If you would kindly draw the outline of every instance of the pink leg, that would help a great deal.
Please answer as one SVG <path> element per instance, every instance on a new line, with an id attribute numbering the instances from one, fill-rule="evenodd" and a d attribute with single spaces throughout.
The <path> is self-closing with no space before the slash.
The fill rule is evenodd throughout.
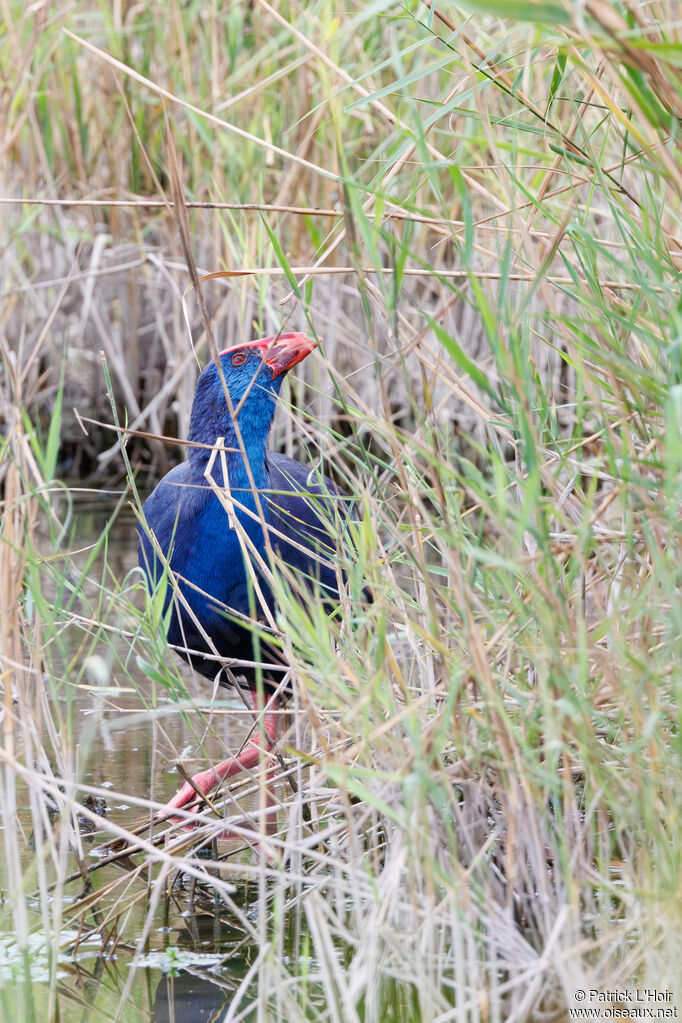
<path id="1" fill-rule="evenodd" d="M 192 777 L 193 784 L 186 782 L 174 797 L 155 816 L 155 820 L 165 820 L 173 810 L 183 808 L 197 799 L 197 790 L 203 795 L 207 794 L 222 781 L 235 775 L 244 770 L 251 770 L 258 766 L 261 759 L 261 724 L 260 721 L 241 753 L 231 757 Z M 266 740 L 266 753 L 275 743 L 277 738 L 278 718 L 275 701 L 271 701 L 270 708 L 264 714 L 262 727 Z M 251 697 L 253 708 L 258 714 L 261 709 L 257 693 L 253 690 Z M 170 817 L 172 823 L 179 823 L 182 818 Z M 271 770 L 268 774 L 268 781 L 272 774 Z"/>

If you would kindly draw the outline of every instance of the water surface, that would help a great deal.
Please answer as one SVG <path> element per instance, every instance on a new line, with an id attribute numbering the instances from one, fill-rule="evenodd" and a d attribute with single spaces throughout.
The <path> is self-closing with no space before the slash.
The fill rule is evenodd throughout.
<path id="1" fill-rule="evenodd" d="M 258 952 L 254 936 L 264 889 L 233 865 L 255 863 L 259 858 L 242 843 L 221 842 L 198 856 L 230 853 L 232 867 L 228 878 L 233 888 L 229 905 L 210 887 L 187 875 L 174 875 L 171 885 L 149 887 L 146 872 L 127 884 L 123 867 L 107 865 L 92 874 L 93 887 L 104 894 L 88 913 L 68 916 L 83 885 L 80 880 L 65 887 L 54 1019 L 67 1020 L 175 1021 L 183 1023 L 222 1017 Z M 64 639 L 66 652 L 78 665 L 81 650 L 86 670 L 78 681 L 66 674 L 49 680 L 59 728 L 68 730 L 62 745 L 77 766 L 78 800 L 122 827 L 129 829 L 146 813 L 133 799 L 167 801 L 183 781 L 173 767 L 179 754 L 189 771 L 201 770 L 239 748 L 251 719 L 241 700 L 226 689 L 214 694 L 210 682 L 195 679 L 185 665 L 181 673 L 190 696 L 208 709 L 206 718 L 183 714 L 172 693 L 139 669 L 137 656 L 130 656 L 129 623 L 122 612 L 119 620 L 108 610 L 111 641 L 83 645 L 86 628 L 71 624 Z M 30 893 L 37 891 L 35 867 L 42 840 L 27 785 L 17 785 L 18 821 L 32 937 L 28 956 L 18 951 L 10 896 L 0 910 L 0 1020 L 48 1019 L 53 942 L 45 944 L 41 900 Z M 109 577 L 102 576 L 103 556 L 90 568 L 95 592 L 101 579 L 134 582 L 131 572 L 137 564 L 135 522 L 132 512 L 122 511 L 111 528 L 106 556 Z M 115 508 L 112 500 L 86 499 L 76 505 L 73 564 L 81 566 Z M 100 861 L 112 836 L 81 817 L 80 824 L 84 867 Z M 256 812 L 260 800 L 257 792 L 239 802 L 243 811 Z M 76 856 L 68 855 L 67 874 L 77 869 Z M 86 601 L 74 613 L 87 619 Z M 53 812 L 57 806 L 47 798 L 46 810 Z M 132 862 L 143 863 L 145 857 L 138 854 Z M 144 949 L 137 947 L 143 934 Z"/>

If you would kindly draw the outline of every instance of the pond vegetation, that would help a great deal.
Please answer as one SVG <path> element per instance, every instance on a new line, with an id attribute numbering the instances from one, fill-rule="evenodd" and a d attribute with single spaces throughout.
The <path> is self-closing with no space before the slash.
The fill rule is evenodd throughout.
<path id="1" fill-rule="evenodd" d="M 661 990 L 681 1009 L 680 697 L 682 434 L 681 30 L 677 5 L 549 2 L 326 3 L 19 4 L 7 3 L 2 33 L 0 415 L 0 674 L 3 696 L 0 754 L 0 1020 L 268 1020 L 358 1023 L 566 1019 L 581 991 Z M 349 582 L 338 614 L 306 602 L 285 572 L 275 582 L 293 691 L 277 753 L 275 827 L 263 768 L 215 795 L 192 830 L 150 819 L 189 773 L 240 747 L 254 720 L 237 696 L 194 677 L 167 646 L 162 592 L 148 595 L 136 562 L 136 526 L 145 492 L 182 456 L 194 384 L 213 347 L 300 329 L 321 343 L 284 385 L 272 444 L 329 474 L 357 500 L 356 556 L 339 555 Z"/>

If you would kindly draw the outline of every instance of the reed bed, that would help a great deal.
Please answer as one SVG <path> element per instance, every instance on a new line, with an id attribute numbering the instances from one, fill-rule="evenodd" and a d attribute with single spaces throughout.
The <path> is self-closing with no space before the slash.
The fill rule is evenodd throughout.
<path id="1" fill-rule="evenodd" d="M 0 215 L 2 223 L 0 637 L 2 705 L 0 1017 L 15 1020 L 160 1018 L 190 981 L 226 1020 L 509 1021 L 573 1018 L 582 990 L 597 1020 L 607 1001 L 589 993 L 660 992 L 659 1008 L 680 1007 L 680 506 L 682 487 L 680 136 L 682 43 L 676 4 L 530 3 L 300 5 L 259 1 L 221 5 L 4 5 Z M 160 594 L 147 595 L 134 562 L 134 533 L 144 491 L 182 456 L 196 374 L 209 357 L 207 325 L 220 348 L 243 338 L 299 328 L 321 339 L 319 352 L 298 367 L 281 404 L 273 444 L 333 474 L 359 508 L 353 556 L 340 549 L 349 589 L 338 615 L 303 609 L 293 579 L 275 579 L 294 693 L 277 753 L 277 808 L 268 806 L 264 768 L 215 798 L 192 830 L 150 817 L 173 790 L 172 764 L 192 766 L 259 725 L 243 708 L 182 669 L 165 642 Z M 104 525 L 85 529 L 82 494 L 104 509 Z"/>

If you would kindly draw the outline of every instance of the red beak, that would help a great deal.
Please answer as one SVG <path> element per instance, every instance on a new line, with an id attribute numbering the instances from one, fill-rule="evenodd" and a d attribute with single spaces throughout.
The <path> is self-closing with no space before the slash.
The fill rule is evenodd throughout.
<path id="1" fill-rule="evenodd" d="M 258 348 L 262 350 L 263 362 L 273 370 L 273 378 L 285 373 L 301 361 L 317 347 L 317 342 L 310 339 L 301 332 L 292 332 L 278 335 L 239 344 L 231 347 L 220 353 L 222 355 L 245 348 Z"/>

